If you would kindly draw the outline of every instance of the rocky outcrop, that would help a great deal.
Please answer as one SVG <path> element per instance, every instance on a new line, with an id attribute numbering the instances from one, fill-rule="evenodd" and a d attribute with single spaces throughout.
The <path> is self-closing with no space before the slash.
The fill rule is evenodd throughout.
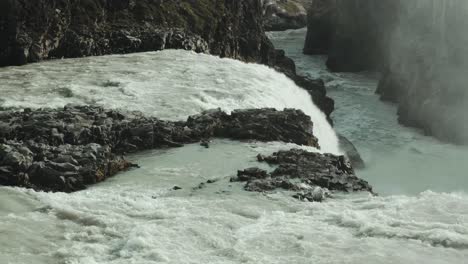
<path id="1" fill-rule="evenodd" d="M 390 0 L 375 1 L 367 0 L 316 0 L 308 11 L 308 30 L 304 49 L 304 53 L 309 54 L 328 54 L 327 66 L 331 71 L 359 71 L 380 68 L 387 55 L 387 45 L 390 39 L 390 32 L 396 20 L 395 14 L 399 11 L 398 1 Z"/>
<path id="2" fill-rule="evenodd" d="M 333 124 L 330 114 L 334 111 L 334 100 L 327 96 L 326 88 L 323 80 L 319 79 L 311 79 L 296 73 L 296 66 L 294 61 L 290 58 L 286 56 L 284 50 L 276 50 L 274 58 L 275 58 L 275 64 L 273 67 L 278 71 L 283 73 L 296 83 L 296 85 L 306 90 L 311 95 L 313 103 L 325 114 L 330 124 Z"/>
<path id="3" fill-rule="evenodd" d="M 122 112 L 89 106 L 68 106 L 62 109 L 45 109 L 18 111 L 0 111 L 0 185 L 20 186 L 49 191 L 62 191 L 69 192 L 82 189 L 87 185 L 102 181 L 118 172 L 135 166 L 120 156 L 126 153 L 155 148 L 178 147 L 188 143 L 193 143 L 213 137 L 218 137 L 243 140 L 282 141 L 318 147 L 318 143 L 312 132 L 313 125 L 309 117 L 299 110 L 287 109 L 280 111 L 272 109 L 251 109 L 235 111 L 230 115 L 218 109 L 204 112 L 198 115 L 189 117 L 186 122 L 173 122 L 145 116 L 138 112 Z"/>
<path id="4" fill-rule="evenodd" d="M 314 55 L 319 54 L 327 54 L 330 49 L 334 32 L 336 16 L 336 1 L 328 0 L 314 0 L 307 12 L 307 32 L 305 44 L 303 50 L 304 54 Z"/>
<path id="5" fill-rule="evenodd" d="M 420 128 L 427 134 L 443 140 L 461 144 L 468 144 L 468 120 L 466 116 L 468 109 L 468 92 L 466 86 L 468 67 L 468 38 L 465 31 L 468 26 L 468 2 L 461 0 L 415 0 L 411 1 L 393 0 L 372 1 L 368 0 L 324 0 L 313 2 L 323 7 L 309 9 L 309 16 L 316 19 L 309 19 L 308 35 L 304 50 L 308 54 L 328 53 L 327 65 L 333 71 L 347 71 L 376 70 L 382 71 L 383 75 L 377 90 L 382 99 L 398 103 L 399 121 L 403 124 Z"/>
<path id="6" fill-rule="evenodd" d="M 297 149 L 293 149 L 286 151 L 279 151 L 270 156 L 265 156 L 259 155 L 257 158 L 259 162 L 264 162 L 278 167 L 269 173 L 258 168 L 251 168 L 244 170 L 238 172 L 237 177 L 232 178 L 231 181 L 235 181 L 246 182 L 244 189 L 249 191 L 266 192 L 278 189 L 282 189 L 296 192 L 295 197 L 302 200 L 319 201 L 325 199 L 325 195 L 328 191 L 354 192 L 359 191 L 367 191 L 372 193 L 372 187 L 365 181 L 357 177 L 351 165 L 344 156 L 336 156 L 329 154 L 325 154 L 315 153 Z M 325 192 L 318 192 L 322 190 Z"/>
<path id="7" fill-rule="evenodd" d="M 265 30 L 270 31 L 281 31 L 289 29 L 297 29 L 305 27 L 307 23 L 307 9 L 313 1 L 311 0 L 265 0 L 263 6 L 264 4 L 264 10 Z"/>
<path id="8" fill-rule="evenodd" d="M 8 0 L 0 2 L 0 66 L 16 65 L 56 58 L 69 58 L 110 54 L 140 52 L 167 49 L 184 49 L 253 62 L 263 63 L 285 73 L 297 83 L 303 84 L 310 91 L 315 103 L 329 116 L 333 108 L 333 101 L 325 96 L 322 87 L 315 89 L 301 77 L 296 75 L 294 62 L 280 50 L 276 50 L 265 34 L 263 26 L 263 5 L 261 0 L 183 0 L 173 1 L 151 0 L 39 0 L 35 1 L 23 0 Z"/>
<path id="9" fill-rule="evenodd" d="M 0 3 L 0 66 L 11 65 L 19 65 L 51 58 L 92 56 L 106 54 L 151 51 L 169 48 L 178 48 L 206 52 L 220 56 L 265 63 L 270 63 L 269 55 L 275 50 L 264 33 L 262 18 L 263 11 L 261 2 L 256 0 L 201 0 L 197 1 L 187 0 L 173 1 L 151 0 L 39 0 L 35 1 L 23 0 L 7 0 Z"/>

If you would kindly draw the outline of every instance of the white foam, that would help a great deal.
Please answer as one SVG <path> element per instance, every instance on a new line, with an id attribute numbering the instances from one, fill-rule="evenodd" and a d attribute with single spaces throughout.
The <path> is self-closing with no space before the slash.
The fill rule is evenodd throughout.
<path id="1" fill-rule="evenodd" d="M 227 177 L 234 174 L 236 169 L 249 166 L 257 153 L 275 149 L 271 145 L 215 141 L 209 151 L 196 144 L 167 152 L 157 151 L 138 155 L 142 169 L 128 172 L 86 191 L 70 194 L 35 193 L 31 191 L 7 189 L 10 193 L 16 192 L 18 196 L 39 201 L 44 209 L 32 212 L 17 213 L 13 216 L 0 218 L 2 225 L 13 230 L 14 239 L 0 240 L 0 252 L 16 241 L 19 234 L 23 242 L 33 239 L 34 243 L 24 245 L 24 252 L 30 252 L 31 248 L 48 249 L 48 258 L 34 263 L 117 264 L 125 263 L 287 263 L 461 263 L 468 258 L 468 195 L 461 193 L 443 193 L 425 192 L 413 197 L 403 196 L 375 197 L 366 194 L 337 196 L 323 203 L 302 203 L 291 198 L 288 193 L 265 194 L 249 193 L 241 190 L 241 184 L 230 183 Z M 214 177 L 221 177 L 219 181 L 204 188 L 192 190 L 198 183 Z M 25 234 L 14 228 L 19 225 L 30 226 L 45 226 L 44 230 L 31 228 Z M 179 191 L 169 191 L 174 184 L 184 187 Z M 35 255 L 26 255 L 19 259 L 33 260 Z M 233 164 L 219 161 L 231 159 Z M 5 256 L 15 256 L 8 252 Z M 278 148 L 285 147 L 278 143 Z"/>
<path id="2" fill-rule="evenodd" d="M 236 60 L 220 58 L 208 55 L 178 50 L 165 51 L 125 55 L 119 55 L 55 61 L 0 69 L 0 79 L 4 80 L 0 89 L 3 101 L 2 106 L 11 107 L 59 107 L 68 103 L 97 104 L 110 108 L 119 108 L 142 111 L 146 114 L 168 119 L 183 119 L 202 110 L 219 107 L 227 111 L 242 108 L 252 108 L 271 107 L 281 110 L 285 108 L 301 109 L 312 118 L 314 125 L 314 133 L 318 138 L 323 151 L 333 153 L 339 153 L 337 136 L 321 111 L 313 104 L 309 94 L 284 75 L 262 65 L 244 63 Z"/>

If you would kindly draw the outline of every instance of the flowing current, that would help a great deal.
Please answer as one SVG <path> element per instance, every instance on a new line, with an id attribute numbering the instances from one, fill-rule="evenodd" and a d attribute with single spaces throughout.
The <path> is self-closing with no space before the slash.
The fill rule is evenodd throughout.
<path id="1" fill-rule="evenodd" d="M 417 132 L 397 125 L 394 106 L 382 104 L 373 93 L 377 79 L 370 74 L 350 75 L 333 75 L 325 71 L 321 57 L 305 57 L 300 54 L 304 30 L 271 34 L 272 39 L 294 57 L 301 71 L 314 77 L 323 77 L 339 108 L 335 113 L 336 130 L 354 140 L 369 167 L 358 173 L 369 181 L 382 196 L 374 197 L 367 194 L 340 195 L 323 203 L 303 203 L 291 198 L 289 193 L 262 194 L 244 192 L 240 184 L 228 182 L 238 169 L 256 166 L 255 155 L 298 146 L 281 143 L 263 143 L 216 140 L 208 150 L 196 144 L 177 149 L 148 151 L 129 157 L 141 165 L 140 169 L 123 173 L 105 182 L 73 194 L 42 193 L 16 188 L 0 187 L 0 263 L 68 263 L 72 264 L 115 263 L 412 263 L 465 263 L 468 257 L 468 185 L 463 173 L 467 171 L 466 149 L 442 144 L 421 135 Z M 136 110 L 165 119 L 183 119 L 204 109 L 220 107 L 226 110 L 257 107 L 299 108 L 312 117 L 315 132 L 324 152 L 339 153 L 336 136 L 308 95 L 283 75 L 263 66 L 182 51 L 164 51 L 160 52 L 55 61 L 0 69 L 0 107 L 59 107 L 69 103 L 102 105 L 109 108 Z M 198 185 L 211 179 L 218 179 L 214 184 Z M 175 185 L 183 188 L 178 191 L 171 190 Z"/>

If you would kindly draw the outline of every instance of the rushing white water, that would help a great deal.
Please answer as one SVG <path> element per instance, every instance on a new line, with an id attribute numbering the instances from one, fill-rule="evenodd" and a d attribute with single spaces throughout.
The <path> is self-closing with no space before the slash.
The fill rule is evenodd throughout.
<path id="1" fill-rule="evenodd" d="M 333 130 L 326 120 L 325 116 L 312 102 L 309 94 L 285 76 L 265 66 L 256 64 L 247 64 L 233 59 L 222 59 L 213 56 L 178 50 L 168 50 L 160 52 L 155 52 L 126 55 L 118 55 L 46 62 L 19 67 L 12 67 L 0 69 L 2 100 L 0 106 L 9 107 L 60 107 L 68 103 L 83 104 L 98 104 L 110 108 L 120 108 L 128 110 L 138 110 L 148 115 L 156 116 L 163 119 L 184 119 L 189 115 L 198 113 L 202 110 L 219 107 L 227 111 L 242 108 L 272 107 L 281 110 L 285 108 L 301 109 L 312 118 L 315 133 L 324 152 L 339 153 L 337 138 Z"/>
<path id="2" fill-rule="evenodd" d="M 403 127 L 397 122 L 397 109 L 395 105 L 381 102 L 375 92 L 379 76 L 377 74 L 365 72 L 356 74 L 352 73 L 330 73 L 326 69 L 324 56 L 304 56 L 301 51 L 304 43 L 305 28 L 286 32 L 272 33 L 271 37 L 277 47 L 286 49 L 288 55 L 294 59 L 300 72 L 314 78 L 323 78 L 326 83 L 328 94 L 336 101 L 336 108 L 333 115 L 336 130 L 347 137 L 356 145 L 367 165 L 366 169 L 359 172 L 359 175 L 369 180 L 380 194 L 415 194 L 428 190 L 442 192 L 461 191 L 466 192 L 468 188 L 468 148 L 444 143 L 423 135 L 420 131 L 411 128 Z"/>
<path id="3" fill-rule="evenodd" d="M 238 263 L 389 263 L 430 263 L 463 264 L 468 258 L 468 195 L 462 191 L 435 192 L 428 190 L 435 186 L 424 187 L 424 192 L 396 192 L 381 179 L 396 177 L 404 187 L 412 179 L 402 179 L 390 174 L 396 171 L 396 166 L 382 165 L 385 149 L 392 154 L 403 145 L 417 146 L 422 157 L 431 156 L 415 142 L 421 138 L 415 131 L 401 129 L 390 116 L 394 111 L 371 96 L 370 86 L 375 85 L 374 79 L 358 75 L 329 76 L 319 60 L 313 59 L 314 66 L 301 64 L 302 55 L 296 55 L 300 70 L 325 77 L 334 97 L 351 96 L 340 100 L 335 117 L 337 128 L 357 143 L 371 168 L 363 172 L 378 191 L 392 195 L 373 197 L 368 194 L 340 195 L 323 203 L 303 203 L 291 198 L 288 192 L 264 194 L 244 192 L 240 183 L 230 183 L 229 179 L 239 169 L 255 166 L 269 166 L 255 162 L 257 153 L 269 154 L 279 149 L 289 149 L 296 145 L 280 143 L 264 143 L 215 140 L 208 150 L 196 144 L 181 148 L 145 152 L 129 157 L 140 164 L 141 168 L 124 173 L 84 191 L 71 194 L 41 193 L 23 189 L 0 187 L 0 264 L 59 264 Z M 221 107 L 228 110 L 245 107 L 299 107 L 312 116 L 316 125 L 325 124 L 307 95 L 282 75 L 264 67 L 180 51 L 57 61 L 0 70 L 2 105 L 20 107 L 61 106 L 67 103 L 95 103 L 106 106 L 140 110 L 148 114 L 171 119 L 180 119 L 206 108 Z M 293 50 L 301 40 L 296 31 L 275 36 L 276 40 Z M 334 148 L 334 133 L 319 136 L 328 151 Z M 219 180 L 212 184 L 198 185 L 211 179 Z M 183 188 L 177 191 L 171 190 L 175 185 Z M 351 89 L 345 93 L 341 86 Z"/>
<path id="4" fill-rule="evenodd" d="M 143 153 L 133 157 L 142 165 L 141 169 L 122 174 L 104 183 L 82 192 L 71 194 L 38 193 L 27 190 L 4 188 L 0 190 L 1 202 L 8 206 L 1 209 L 0 241 L 1 263 L 174 263 L 410 263 L 414 261 L 429 263 L 462 263 L 468 255 L 468 196 L 460 193 L 445 194 L 426 192 L 414 197 L 403 196 L 373 197 L 366 194 L 339 196 L 324 203 L 301 203 L 284 193 L 264 195 L 242 191 L 239 183 L 229 183 L 228 178 L 239 168 L 256 165 L 254 158 L 257 153 L 269 153 L 275 149 L 289 147 L 282 144 L 267 144 L 215 141 L 210 149 L 194 145 L 176 149 Z M 220 180 L 201 189 L 195 187 L 209 179 Z M 170 190 L 175 185 L 182 187 L 180 191 Z"/>

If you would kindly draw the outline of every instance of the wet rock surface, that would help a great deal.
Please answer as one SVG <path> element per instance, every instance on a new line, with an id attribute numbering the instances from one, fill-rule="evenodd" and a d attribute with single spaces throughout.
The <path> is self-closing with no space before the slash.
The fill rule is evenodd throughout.
<path id="1" fill-rule="evenodd" d="M 49 191 L 62 191 L 69 192 L 83 189 L 87 185 L 102 181 L 118 172 L 135 166 L 120 156 L 126 153 L 149 149 L 173 147 L 180 147 L 187 143 L 206 142 L 212 137 L 226 138 L 243 140 L 282 141 L 318 147 L 317 139 L 312 134 L 313 124 L 309 117 L 299 110 L 287 109 L 280 111 L 272 109 L 258 109 L 236 110 L 230 115 L 218 109 L 208 111 L 189 117 L 187 121 L 166 121 L 144 116 L 141 112 L 124 112 L 92 106 L 67 106 L 62 109 L 45 109 L 17 111 L 8 110 L 0 111 L 0 185 L 20 186 Z"/>
<path id="2" fill-rule="evenodd" d="M 296 83 L 296 85 L 306 90 L 311 96 L 312 100 L 317 107 L 327 116 L 327 120 L 332 124 L 333 124 L 332 120 L 330 116 L 334 109 L 334 100 L 327 96 L 326 88 L 323 80 L 319 79 L 313 79 L 297 74 L 295 62 L 291 58 L 287 57 L 284 50 L 275 50 L 274 57 L 275 65 L 270 65 L 278 71 L 283 73 Z"/>
<path id="3" fill-rule="evenodd" d="M 167 49 L 184 49 L 247 61 L 265 64 L 287 74 L 291 78 L 300 86 L 310 90 L 311 85 L 304 85 L 303 77 L 296 75 L 294 62 L 284 54 L 283 50 L 276 50 L 264 31 L 264 14 L 267 4 L 259 0 L 228 0 L 224 1 L 210 0 L 189 0 L 167 1 L 144 0 L 134 1 L 123 0 L 109 1 L 90 0 L 80 1 L 40 0 L 36 1 L 22 0 L 13 0 L 0 2 L 0 66 L 18 65 L 50 59 L 67 58 L 152 51 Z M 302 7 L 308 0 L 291 0 L 281 4 L 282 10 L 296 21 L 298 17 L 305 19 L 305 12 Z M 311 92 L 314 101 L 328 116 L 333 110 L 333 101 L 321 92 Z"/>
<path id="4" fill-rule="evenodd" d="M 258 168 L 249 168 L 244 170 L 238 171 L 237 177 L 232 178 L 231 181 L 247 182 L 244 187 L 247 191 L 266 192 L 278 189 L 282 189 L 296 192 L 294 197 L 301 200 L 316 201 L 320 201 L 329 196 L 329 191 L 353 192 L 360 191 L 366 191 L 373 193 L 372 188 L 368 182 L 357 177 L 351 165 L 344 156 L 337 156 L 330 154 L 315 153 L 297 149 L 293 149 L 286 151 L 279 151 L 270 156 L 265 156 L 259 155 L 256 159 L 260 162 L 265 162 L 276 167 L 271 173 Z"/>
<path id="5" fill-rule="evenodd" d="M 260 1 L 240 0 L 219 1 L 215 0 L 180 0 L 176 1 L 144 0 L 133 1 L 123 0 L 102 1 L 98 0 L 74 1 L 48 0 L 13 0 L 0 2 L 0 66 L 11 65 L 20 65 L 52 58 L 93 56 L 106 54 L 150 51 L 173 48 L 191 50 L 250 61 L 268 63 L 268 53 L 273 47 L 263 32 L 263 10 Z"/>

